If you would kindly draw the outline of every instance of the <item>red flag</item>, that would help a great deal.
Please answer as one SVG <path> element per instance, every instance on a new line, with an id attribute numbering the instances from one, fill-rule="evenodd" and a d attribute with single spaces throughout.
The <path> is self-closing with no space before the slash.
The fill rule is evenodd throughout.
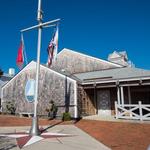
<path id="1" fill-rule="evenodd" d="M 20 46 L 18 50 L 18 53 L 17 57 L 16 62 L 20 70 L 23 66 L 24 61 L 23 50 L 23 44 L 21 40 Z"/>

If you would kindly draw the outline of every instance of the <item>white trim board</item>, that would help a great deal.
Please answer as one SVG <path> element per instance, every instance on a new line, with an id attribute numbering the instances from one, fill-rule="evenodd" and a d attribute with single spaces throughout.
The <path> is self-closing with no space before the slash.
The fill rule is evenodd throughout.
<path id="1" fill-rule="evenodd" d="M 139 78 L 138 77 L 136 78 L 132 78 L 128 79 L 130 78 L 124 79 L 117 79 L 109 80 L 105 81 L 107 80 L 103 81 L 96 81 L 81 83 L 81 85 L 84 85 L 97 83 L 112 83 L 118 81 L 120 82 L 125 81 L 131 81 L 142 80 L 146 80 L 150 79 L 150 77 L 145 77 L 141 78 L 143 77 Z"/>
<path id="2" fill-rule="evenodd" d="M 78 118 L 78 113 L 77 104 L 78 106 L 77 99 L 77 82 L 75 80 L 74 87 L 74 118 Z"/>
<path id="3" fill-rule="evenodd" d="M 23 72 L 23 71 L 27 70 L 31 69 L 30 70 L 34 68 L 36 68 L 36 62 L 34 61 L 32 61 L 27 65 L 17 74 L 9 81 L 4 85 L 3 84 L 2 89 L 15 79 L 17 79 L 15 78 Z M 48 70 L 49 71 L 50 71 L 64 78 L 66 77 L 66 76 L 51 69 L 41 64 L 40 63 L 40 67 L 42 67 Z M 73 79 L 67 76 L 67 78 L 71 81 L 75 82 L 76 80 Z"/>

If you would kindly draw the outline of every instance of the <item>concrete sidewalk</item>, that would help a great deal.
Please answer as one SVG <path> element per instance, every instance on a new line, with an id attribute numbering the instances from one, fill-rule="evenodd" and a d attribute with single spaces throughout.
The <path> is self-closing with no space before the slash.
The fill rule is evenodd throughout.
<path id="1" fill-rule="evenodd" d="M 25 150 L 51 150 L 49 149 L 56 150 L 109 150 L 111 149 L 107 147 L 90 136 L 89 135 L 73 125 L 58 125 L 48 129 L 49 132 L 53 132 L 69 134 L 73 136 L 67 137 L 55 138 L 45 139 L 29 146 L 22 148 Z M 0 137 L 0 150 L 3 149 L 19 150 L 19 149 L 16 144 L 16 141 L 17 140 L 4 137 Z M 29 127 L 0 127 L 0 133 L 17 132 L 29 130 Z"/>

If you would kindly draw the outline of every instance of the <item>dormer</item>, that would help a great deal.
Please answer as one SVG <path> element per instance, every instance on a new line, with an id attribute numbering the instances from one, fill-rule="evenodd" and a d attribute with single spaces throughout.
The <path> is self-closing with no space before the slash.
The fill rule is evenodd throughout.
<path id="1" fill-rule="evenodd" d="M 115 51 L 111 54 L 109 54 L 108 59 L 108 61 L 118 64 L 122 65 L 123 66 L 129 66 L 128 59 L 128 57 L 126 51 L 123 51 L 119 52 Z"/>

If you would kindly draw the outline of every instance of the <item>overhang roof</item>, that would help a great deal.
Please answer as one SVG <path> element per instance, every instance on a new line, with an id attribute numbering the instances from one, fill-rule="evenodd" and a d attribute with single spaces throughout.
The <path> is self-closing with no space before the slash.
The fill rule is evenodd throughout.
<path id="1" fill-rule="evenodd" d="M 84 82 L 101 81 L 109 81 L 116 80 L 127 79 L 142 78 L 140 79 L 147 77 L 149 77 L 150 79 L 150 71 L 148 70 L 141 69 L 137 68 L 126 67 L 122 68 L 118 68 L 105 70 L 99 71 L 90 72 L 84 73 L 75 74 L 73 75 L 80 79 L 84 84 Z"/>

